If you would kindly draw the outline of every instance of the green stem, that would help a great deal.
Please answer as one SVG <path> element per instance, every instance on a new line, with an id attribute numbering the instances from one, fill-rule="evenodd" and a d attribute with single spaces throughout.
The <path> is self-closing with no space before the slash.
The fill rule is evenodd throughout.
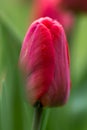
<path id="1" fill-rule="evenodd" d="M 44 109 L 42 122 L 43 124 L 41 128 L 41 130 L 46 130 L 48 119 L 50 113 L 50 109 L 49 108 L 45 108 L 47 109 Z"/>
<path id="2" fill-rule="evenodd" d="M 36 104 L 34 110 L 35 108 L 34 113 L 34 114 L 32 126 L 32 130 L 40 130 L 41 126 L 42 115 L 43 109 L 42 105 L 39 103 Z"/>

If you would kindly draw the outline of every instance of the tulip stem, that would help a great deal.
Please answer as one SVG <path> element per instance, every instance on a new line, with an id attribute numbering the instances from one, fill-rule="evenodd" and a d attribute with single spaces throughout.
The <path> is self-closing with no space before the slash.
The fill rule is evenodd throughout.
<path id="1" fill-rule="evenodd" d="M 42 107 L 41 103 L 38 102 L 35 106 L 34 110 L 35 108 L 34 113 L 33 122 L 32 126 L 32 130 L 40 130 L 41 126 L 41 122 L 42 118 L 43 107 Z"/>

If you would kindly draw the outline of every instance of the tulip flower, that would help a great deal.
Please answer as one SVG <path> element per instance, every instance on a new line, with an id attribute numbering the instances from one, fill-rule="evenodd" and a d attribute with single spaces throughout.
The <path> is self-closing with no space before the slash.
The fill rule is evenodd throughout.
<path id="1" fill-rule="evenodd" d="M 33 18 L 31 19 L 36 20 L 37 18 L 44 17 L 49 17 L 58 21 L 63 25 L 64 29 L 66 32 L 66 33 L 70 33 L 71 30 L 74 24 L 74 20 L 75 20 L 73 13 L 69 12 L 71 11 L 66 11 L 65 9 L 61 8 L 60 3 L 61 5 L 61 0 L 34 0 L 33 6 L 32 7 L 32 11 L 30 12 L 33 12 L 32 15 Z"/>
<path id="2" fill-rule="evenodd" d="M 29 102 L 33 105 L 39 101 L 43 106 L 60 106 L 64 104 L 65 104 L 68 99 L 70 91 L 70 72 L 68 46 L 64 30 L 61 24 L 55 20 L 52 19 L 48 17 L 43 17 L 45 18 L 41 18 L 32 23 L 27 32 L 24 39 L 21 50 L 20 54 L 19 63 L 20 67 L 23 72 L 26 82 L 26 90 Z"/>
<path id="3" fill-rule="evenodd" d="M 61 4 L 62 6 L 75 12 L 87 12 L 87 0 L 61 0 Z"/>

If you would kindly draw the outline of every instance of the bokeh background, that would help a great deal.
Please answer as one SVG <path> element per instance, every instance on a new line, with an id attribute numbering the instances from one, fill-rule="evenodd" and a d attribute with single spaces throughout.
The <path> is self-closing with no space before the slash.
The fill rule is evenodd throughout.
<path id="1" fill-rule="evenodd" d="M 18 61 L 21 45 L 25 34 L 27 30 L 27 29 L 33 20 L 34 6 L 33 7 L 34 1 L 35 0 L 0 0 L 0 130 L 29 130 L 31 129 L 33 114 L 33 107 L 27 102 L 24 90 L 24 84 L 20 73 L 17 67 L 18 65 Z M 67 104 L 63 107 L 49 108 L 44 108 L 43 119 L 42 123 L 43 125 L 41 129 L 42 130 L 87 130 L 87 16 L 86 12 L 81 12 L 83 13 L 78 13 L 74 14 L 75 16 L 75 22 L 72 31 L 71 30 L 67 36 L 67 37 L 69 44 L 70 49 L 71 69 L 71 92 L 69 100 Z"/>

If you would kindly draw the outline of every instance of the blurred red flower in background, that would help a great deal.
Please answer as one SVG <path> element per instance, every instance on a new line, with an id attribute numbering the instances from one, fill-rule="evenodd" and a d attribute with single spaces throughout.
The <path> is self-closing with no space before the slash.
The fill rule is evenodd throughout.
<path id="1" fill-rule="evenodd" d="M 22 46 L 21 50 L 20 55 L 19 63 L 21 68 L 24 73 L 26 81 L 26 83 L 28 99 L 33 106 L 37 101 L 40 101 L 43 106 L 60 106 L 66 103 L 67 100 L 69 96 L 70 90 L 70 73 L 69 58 L 68 47 L 66 38 L 62 25 L 58 22 L 50 18 L 46 17 L 45 18 L 41 18 L 37 20 L 32 24 L 28 30 L 27 34 L 25 36 Z"/>
<path id="2" fill-rule="evenodd" d="M 65 11 L 62 7 L 61 9 L 60 3 L 61 5 L 61 0 L 35 0 L 33 1 L 32 12 L 32 21 L 36 19 L 41 17 L 45 17 L 47 16 L 56 20 L 60 22 L 63 26 L 66 32 L 69 33 L 70 31 L 73 27 L 75 18 L 74 17 L 73 13 L 69 12 L 71 11 Z"/>
<path id="3" fill-rule="evenodd" d="M 75 13 L 78 12 L 87 12 L 87 0 L 61 0 L 61 6 L 62 6 L 67 9 L 69 9 L 75 12 Z"/>

